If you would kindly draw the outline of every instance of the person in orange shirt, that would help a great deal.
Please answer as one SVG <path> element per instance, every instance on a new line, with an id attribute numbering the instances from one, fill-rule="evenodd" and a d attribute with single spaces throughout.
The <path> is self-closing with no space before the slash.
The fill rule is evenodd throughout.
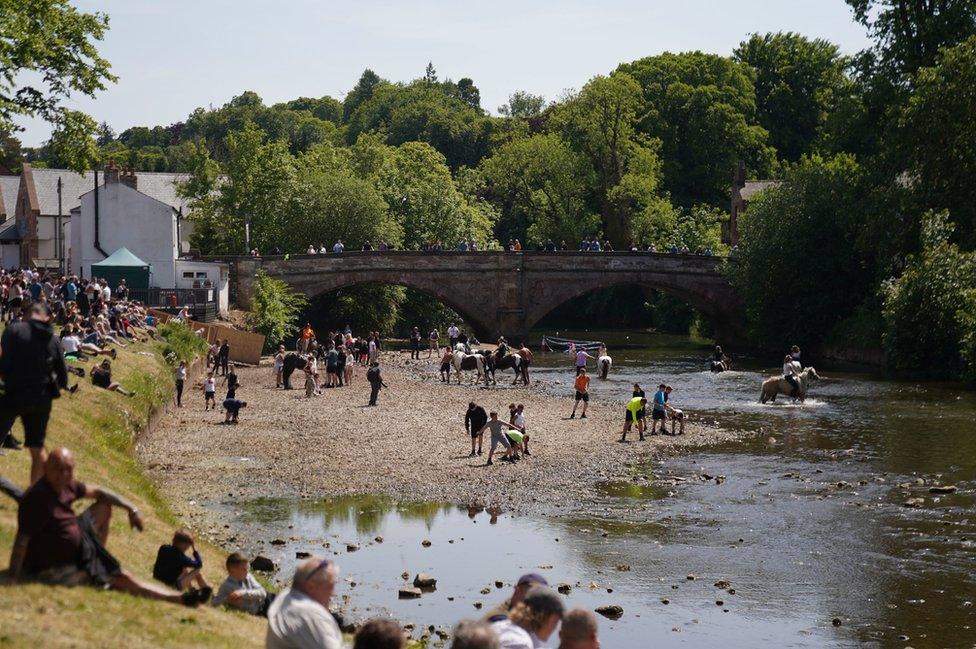
<path id="1" fill-rule="evenodd" d="M 517 252 L 522 250 L 522 246 L 519 240 L 520 239 L 515 239 L 513 250 Z"/>
<path id="2" fill-rule="evenodd" d="M 307 353 L 309 347 L 315 336 L 314 331 L 309 323 L 306 324 L 301 333 L 299 344 L 299 353 L 303 354 Z"/>
<path id="3" fill-rule="evenodd" d="M 577 405 L 582 401 L 583 403 L 581 418 L 586 418 L 586 412 L 589 399 L 588 388 L 590 381 L 584 366 L 580 371 L 575 380 L 575 401 L 572 413 L 570 419 L 575 418 Z"/>

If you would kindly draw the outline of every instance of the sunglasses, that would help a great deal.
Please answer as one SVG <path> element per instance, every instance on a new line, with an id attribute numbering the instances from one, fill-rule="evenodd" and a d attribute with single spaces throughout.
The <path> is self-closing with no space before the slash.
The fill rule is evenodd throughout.
<path id="1" fill-rule="evenodd" d="M 311 580 L 313 576 L 321 570 L 327 568 L 331 565 L 331 561 L 328 559 L 323 559 L 308 575 L 305 580 L 307 581 Z"/>

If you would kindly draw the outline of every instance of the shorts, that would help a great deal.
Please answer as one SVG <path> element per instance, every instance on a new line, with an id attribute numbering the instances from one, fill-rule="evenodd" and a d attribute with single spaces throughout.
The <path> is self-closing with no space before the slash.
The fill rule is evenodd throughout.
<path id="1" fill-rule="evenodd" d="M 511 449 L 511 444 L 507 437 L 504 433 L 497 433 L 497 434 L 493 432 L 491 438 L 491 448 L 492 452 L 500 444 L 507 449 Z"/>
<path id="2" fill-rule="evenodd" d="M 449 372 L 451 367 L 450 363 L 441 363 L 440 370 L 440 372 Z"/>
<path id="3" fill-rule="evenodd" d="M 32 448 L 43 448 L 52 405 L 50 399 L 25 399 L 14 393 L 5 395 L 0 401 L 0 437 L 5 437 L 10 431 L 18 416 L 22 420 L 25 434 L 25 446 Z"/>
<path id="4" fill-rule="evenodd" d="M 588 403 L 589 399 L 589 395 L 588 392 L 582 393 L 576 390 L 575 397 L 576 402 L 582 401 Z"/>
<path id="5" fill-rule="evenodd" d="M 517 444 L 521 444 L 524 439 L 524 434 L 516 430 L 509 430 L 506 434 L 509 440 Z"/>
<path id="6" fill-rule="evenodd" d="M 625 413 L 625 421 L 629 423 L 635 421 L 634 414 L 631 410 L 626 410 Z"/>
<path id="7" fill-rule="evenodd" d="M 205 400 L 207 401 L 211 400 L 215 400 L 215 392 L 205 392 Z"/>
<path id="8" fill-rule="evenodd" d="M 327 374 L 336 374 L 338 371 L 338 367 L 335 365 L 329 365 L 326 370 Z"/>
<path id="9" fill-rule="evenodd" d="M 652 412 L 652 419 L 656 421 L 657 420 L 666 420 L 666 415 L 665 411 L 661 410 L 654 409 Z"/>
<path id="10" fill-rule="evenodd" d="M 51 585 L 75 586 L 82 585 L 92 585 L 102 587 L 110 585 L 114 577 L 120 575 L 122 571 L 118 560 L 113 557 L 101 543 L 94 529 L 90 507 L 78 517 L 78 524 L 81 534 L 77 563 L 51 567 L 31 575 L 32 579 Z"/>

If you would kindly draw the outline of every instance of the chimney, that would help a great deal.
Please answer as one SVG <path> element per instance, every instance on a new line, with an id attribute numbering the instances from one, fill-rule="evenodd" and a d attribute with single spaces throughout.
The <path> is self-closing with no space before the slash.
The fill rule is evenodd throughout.
<path id="1" fill-rule="evenodd" d="M 120 177 L 121 182 L 125 185 L 137 191 L 137 178 L 135 173 L 133 169 L 130 167 L 122 170 Z"/>
<path id="2" fill-rule="evenodd" d="M 739 160 L 735 172 L 734 179 L 734 183 L 735 187 L 742 188 L 745 186 L 746 178 L 746 173 L 744 161 Z"/>
<path id="3" fill-rule="evenodd" d="M 109 185 L 107 184 L 118 183 L 120 180 L 120 169 L 117 165 L 114 160 L 109 160 L 104 169 L 104 184 Z"/>

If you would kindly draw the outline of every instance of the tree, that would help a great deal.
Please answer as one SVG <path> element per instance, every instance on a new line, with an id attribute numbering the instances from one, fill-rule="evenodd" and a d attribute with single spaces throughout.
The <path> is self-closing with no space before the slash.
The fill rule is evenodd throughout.
<path id="1" fill-rule="evenodd" d="M 438 79 L 437 74 L 432 62 L 428 62 L 423 79 L 425 83 L 429 85 L 433 85 L 437 83 Z"/>
<path id="2" fill-rule="evenodd" d="M 639 109 L 641 132 L 662 142 L 660 153 L 663 163 L 664 188 L 670 192 L 673 202 L 686 207 L 700 202 L 723 208 L 728 202 L 732 172 L 741 159 L 752 172 L 762 176 L 770 172 L 775 152 L 768 146 L 768 133 L 756 122 L 756 102 L 753 73 L 748 66 L 725 57 L 697 52 L 679 54 L 667 53 L 621 65 L 617 69 L 632 76 L 639 83 L 643 93 L 643 102 Z"/>
<path id="3" fill-rule="evenodd" d="M 873 269 L 863 266 L 864 256 L 857 247 L 863 202 L 860 187 L 861 168 L 851 156 L 840 155 L 829 159 L 818 157 L 805 158 L 787 169 L 783 186 L 768 189 L 756 196 L 740 220 L 740 240 L 735 261 L 730 265 L 731 279 L 744 304 L 750 329 L 756 340 L 767 348 L 787 348 L 791 344 L 813 347 L 823 342 L 837 323 L 851 315 L 877 288 Z"/>
<path id="4" fill-rule="evenodd" d="M 457 83 L 457 96 L 462 102 L 474 109 L 480 111 L 481 109 L 481 102 L 480 91 L 474 84 L 473 80 L 469 78 L 462 78 Z"/>
<path id="5" fill-rule="evenodd" d="M 249 325 L 257 332 L 265 336 L 265 350 L 272 350 L 298 331 L 297 318 L 308 303 L 304 295 L 294 292 L 286 283 L 268 276 L 262 269 L 256 277 L 249 318 Z"/>
<path id="6" fill-rule="evenodd" d="M 108 28 L 108 17 L 101 13 L 83 13 L 71 6 L 67 0 L 4 0 L 0 17 L 0 132 L 12 133 L 21 129 L 13 122 L 16 117 L 39 117 L 54 125 L 63 134 L 58 143 L 59 155 L 79 170 L 87 169 L 96 152 L 93 144 L 88 141 L 95 131 L 95 121 L 65 107 L 64 102 L 75 92 L 90 96 L 105 88 L 105 83 L 115 81 L 108 62 L 99 56 L 94 42 L 102 39 Z M 64 148 L 75 145 L 79 147 L 75 152 Z"/>
<path id="7" fill-rule="evenodd" d="M 933 65 L 941 48 L 955 45 L 970 37 L 976 30 L 976 0 L 846 0 L 854 12 L 855 18 L 870 31 L 876 42 L 874 54 L 879 65 L 891 79 L 908 80 L 919 68 Z"/>
<path id="8" fill-rule="evenodd" d="M 740 44 L 733 54 L 735 59 L 750 66 L 754 70 L 758 123 L 769 132 L 769 142 L 777 151 L 781 159 L 794 161 L 804 154 L 812 152 L 830 115 L 841 101 L 853 91 L 853 84 L 844 72 L 848 62 L 840 53 L 836 45 L 821 39 L 811 40 L 791 32 L 760 35 L 756 34 Z"/>
<path id="9" fill-rule="evenodd" d="M 353 114 L 362 104 L 371 99 L 375 90 L 382 82 L 381 78 L 374 72 L 367 68 L 362 74 L 356 85 L 346 96 L 343 103 L 343 121 L 347 123 Z"/>
<path id="10" fill-rule="evenodd" d="M 545 106 L 545 100 L 543 96 L 539 95 L 535 95 L 522 91 L 518 91 L 509 96 L 508 103 L 499 107 L 498 111 L 501 115 L 514 118 L 527 118 L 534 117 L 540 114 Z"/>
<path id="11" fill-rule="evenodd" d="M 21 141 L 9 132 L 0 131 L 0 174 L 5 169 L 16 172 L 20 169 L 24 159 Z"/>
<path id="12" fill-rule="evenodd" d="M 970 380 L 976 380 L 976 346 L 976 253 L 964 252 L 950 241 L 953 228 L 947 213 L 928 213 L 923 220 L 921 253 L 910 257 L 902 275 L 883 286 L 885 330 L 883 339 L 889 362 L 896 369 L 922 373 L 928 377 L 940 379 L 956 379 L 964 376 Z"/>
<path id="13" fill-rule="evenodd" d="M 97 124 L 91 117 L 82 112 L 70 110 L 63 110 L 55 129 L 46 147 L 49 161 L 59 167 L 64 167 L 80 172 L 87 170 L 98 159 L 99 153 L 98 148 L 93 136 L 97 129 Z"/>
<path id="14" fill-rule="evenodd" d="M 507 217 L 503 232 L 499 233 L 503 239 L 519 238 L 525 241 L 565 240 L 574 243 L 583 237 L 597 236 L 601 230 L 600 218 L 589 209 L 588 201 L 593 182 L 593 171 L 584 157 L 576 152 L 556 134 L 548 133 L 514 140 L 502 145 L 483 163 L 482 168 L 491 187 L 491 193 L 502 206 Z"/>
<path id="15" fill-rule="evenodd" d="M 642 104 L 640 86 L 628 74 L 617 72 L 608 77 L 597 76 L 590 80 L 579 93 L 572 95 L 555 111 L 552 121 L 553 129 L 560 133 L 569 145 L 587 160 L 594 178 L 594 201 L 601 218 L 604 234 L 617 246 L 627 245 L 632 237 L 633 218 L 657 198 L 661 167 L 656 150 L 656 143 L 636 131 L 638 112 Z"/>
<path id="16" fill-rule="evenodd" d="M 976 136 L 976 95 L 972 92 L 976 84 L 976 35 L 961 44 L 942 51 L 934 66 L 920 69 L 914 81 L 915 90 L 901 114 L 896 145 L 897 168 L 905 169 L 911 178 L 911 189 L 919 195 L 926 209 L 948 210 L 960 227 L 960 239 L 971 247 L 976 245 Z"/>

